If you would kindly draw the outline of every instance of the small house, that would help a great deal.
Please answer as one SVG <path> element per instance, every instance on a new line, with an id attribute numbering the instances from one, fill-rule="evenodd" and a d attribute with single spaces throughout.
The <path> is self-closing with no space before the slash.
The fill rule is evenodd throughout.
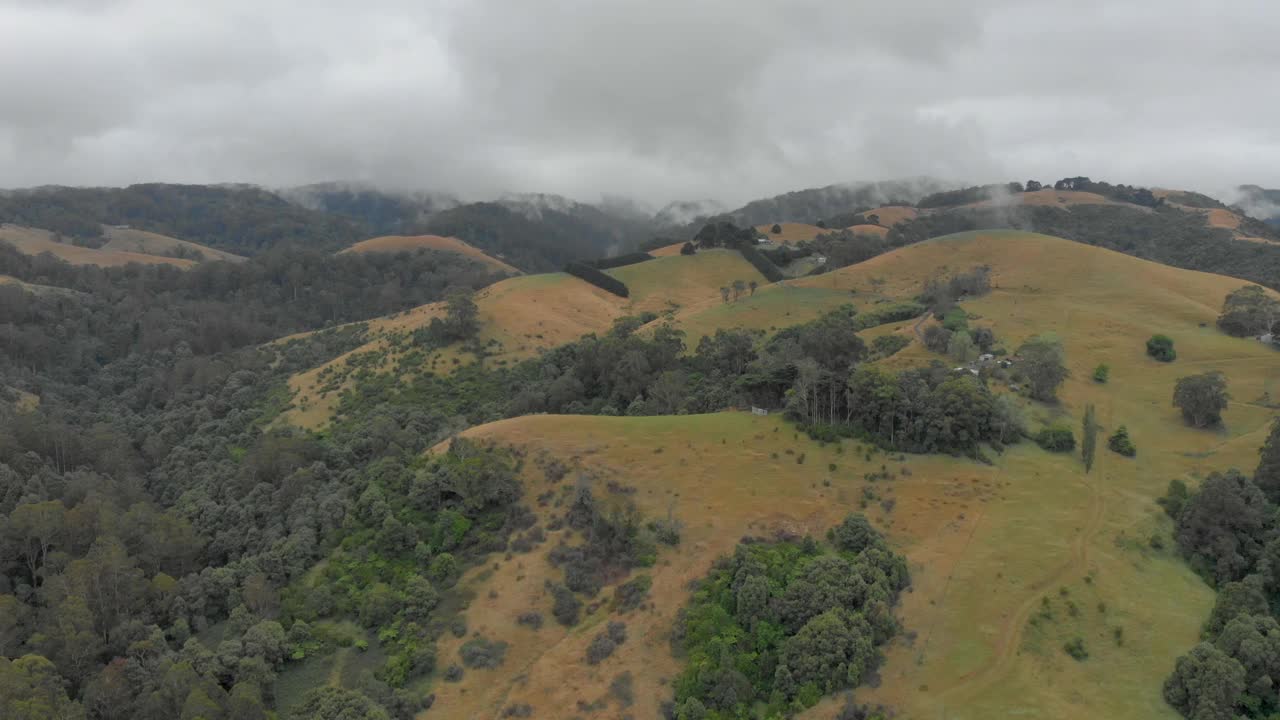
<path id="1" fill-rule="evenodd" d="M 753 406 L 751 409 L 752 414 L 758 416 L 768 416 L 768 409 Z"/>
<path id="2" fill-rule="evenodd" d="M 990 353 L 986 353 L 979 356 L 979 361 L 985 363 L 992 362 L 995 356 Z"/>

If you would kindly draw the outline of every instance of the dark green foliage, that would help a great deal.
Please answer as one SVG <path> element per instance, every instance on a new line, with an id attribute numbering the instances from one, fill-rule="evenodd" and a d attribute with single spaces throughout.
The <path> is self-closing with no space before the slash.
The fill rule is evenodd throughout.
<path id="1" fill-rule="evenodd" d="M 876 357 L 881 359 L 889 357 L 895 354 L 909 345 L 912 341 L 908 336 L 896 334 L 888 334 L 876 337 L 872 342 L 871 350 Z"/>
<path id="2" fill-rule="evenodd" d="M 939 325 L 931 325 L 924 330 L 922 340 L 925 346 L 931 351 L 940 354 L 946 354 L 950 345 L 953 333 Z"/>
<path id="3" fill-rule="evenodd" d="M 1268 599 L 1265 593 L 1264 578 L 1256 574 L 1250 574 L 1240 581 L 1228 582 L 1219 587 L 1213 609 L 1203 628 L 1203 635 L 1210 638 L 1217 637 L 1230 622 L 1242 615 L 1253 615 L 1266 616 L 1269 611 Z"/>
<path id="4" fill-rule="evenodd" d="M 326 686 L 310 691 L 302 702 L 290 716 L 299 720 L 391 720 L 385 709 L 375 704 L 361 693 L 330 686 Z"/>
<path id="5" fill-rule="evenodd" d="M 779 224 L 775 223 L 771 228 L 771 233 L 775 234 L 779 234 L 783 231 Z"/>
<path id="6" fill-rule="evenodd" d="M 614 608 L 624 612 L 636 609 L 641 606 L 648 596 L 649 590 L 652 585 L 652 578 L 647 575 L 639 575 L 634 578 L 617 586 L 614 592 Z"/>
<path id="7" fill-rule="evenodd" d="M 483 668 L 490 669 L 499 667 L 503 664 L 508 645 L 505 641 L 491 641 L 482 637 L 476 637 L 469 640 L 460 647 L 459 655 L 465 667 L 470 668 Z"/>
<path id="8" fill-rule="evenodd" d="M 737 247 L 738 250 L 745 259 L 770 282 L 780 282 L 786 278 L 779 268 L 759 251 L 753 244 L 745 244 Z"/>
<path id="9" fill-rule="evenodd" d="M 1108 440 L 1108 448 L 1113 451 L 1126 457 L 1134 457 L 1136 454 L 1136 448 L 1131 439 L 1125 426 L 1121 425 L 1117 430 Z"/>
<path id="10" fill-rule="evenodd" d="M 1221 412 L 1227 408 L 1230 397 L 1225 376 L 1221 372 L 1212 371 L 1181 378 L 1176 383 L 1173 395 L 1173 404 L 1180 409 L 1185 420 L 1194 427 L 1203 428 L 1221 423 Z"/>
<path id="11" fill-rule="evenodd" d="M 1190 493 L 1186 484 L 1181 479 L 1175 479 L 1170 481 L 1165 495 L 1156 501 L 1164 508 L 1166 514 L 1176 522 L 1190 497 Z"/>
<path id="12" fill-rule="evenodd" d="M 591 264 L 597 269 L 602 270 L 626 266 L 639 263 L 654 259 L 654 256 L 646 252 L 636 252 L 609 257 L 596 260 Z"/>
<path id="13" fill-rule="evenodd" d="M 882 538 L 863 519 L 851 517 L 831 532 L 838 549 L 825 549 L 813 542 L 740 544 L 732 557 L 721 559 L 699 587 L 678 621 L 673 643 L 687 658 L 685 669 L 675 683 L 677 717 L 753 718 L 761 703 L 763 716 L 787 715 L 816 703 L 823 695 L 859 684 L 880 660 L 877 648 L 889 639 L 897 629 L 891 610 L 907 580 L 905 561 L 886 548 Z"/>
<path id="14" fill-rule="evenodd" d="M 1065 355 L 1061 344 L 1055 340 L 1037 337 L 1023 344 L 1017 351 L 1019 361 L 1016 367 L 1027 378 L 1031 396 L 1035 399 L 1045 402 L 1055 402 L 1057 389 L 1069 375 L 1065 362 Z"/>
<path id="15" fill-rule="evenodd" d="M 1088 659 L 1089 654 L 1084 644 L 1083 638 L 1076 637 L 1064 644 L 1063 649 L 1070 656 L 1077 661 L 1083 661 Z"/>
<path id="16" fill-rule="evenodd" d="M 1093 379 L 1100 384 L 1104 384 L 1108 382 L 1110 369 L 1108 364 L 1103 363 L 1098 365 L 1095 369 L 1093 375 Z"/>
<path id="17" fill-rule="evenodd" d="M 1191 653 L 1178 659 L 1173 673 L 1165 682 L 1163 692 L 1165 700 L 1186 717 L 1192 720 L 1234 720 L 1238 703 L 1246 688 L 1244 668 L 1241 664 L 1209 643 L 1201 643 L 1194 648 Z"/>
<path id="18" fill-rule="evenodd" d="M 1217 320 L 1218 327 L 1228 334 L 1239 337 L 1261 335 L 1280 329 L 1280 301 L 1270 296 L 1265 289 L 1257 285 L 1250 285 L 1238 289 L 1230 293 L 1225 299 L 1222 313 Z"/>
<path id="19" fill-rule="evenodd" d="M 1075 450 L 1076 442 L 1073 432 L 1069 427 L 1057 425 L 1043 427 L 1036 435 L 1035 441 L 1042 448 L 1051 452 L 1069 452 Z"/>
<path id="20" fill-rule="evenodd" d="M 1176 538 L 1180 550 L 1195 569 L 1216 585 L 1243 578 L 1256 563 L 1268 538 L 1273 509 L 1260 489 L 1238 471 L 1233 470 L 1224 474 L 1215 472 L 1206 478 L 1197 492 L 1190 496 L 1177 516 Z"/>
<path id="21" fill-rule="evenodd" d="M 564 271 L 617 296 L 625 298 L 629 296 L 629 290 L 623 282 L 595 268 L 580 262 L 570 262 L 565 266 Z"/>
<path id="22" fill-rule="evenodd" d="M 1098 427 L 1095 416 L 1095 409 L 1093 404 L 1087 404 L 1082 423 L 1082 436 L 1081 448 L 1082 458 L 1087 473 L 1091 471 L 1096 455 Z"/>
<path id="23" fill-rule="evenodd" d="M 583 603 L 575 596 L 573 592 L 563 585 L 558 584 L 548 584 L 548 588 L 553 597 L 553 615 L 560 624 L 569 627 L 578 624 Z"/>
<path id="24" fill-rule="evenodd" d="M 876 367 L 864 366 L 856 369 L 847 381 L 848 424 L 860 434 L 886 448 L 911 452 L 945 452 L 957 454 L 975 454 L 980 443 L 999 440 L 1006 424 L 1002 409 L 985 385 L 967 373 L 957 375 L 940 366 L 907 370 L 894 374 Z"/>
<path id="25" fill-rule="evenodd" d="M 1268 437 L 1260 451 L 1260 460 L 1254 475 L 1254 481 L 1263 491 L 1272 502 L 1280 502 L 1280 417 L 1273 422 Z"/>
<path id="26" fill-rule="evenodd" d="M 723 221 L 717 221 L 705 224 L 697 232 L 692 241 L 698 248 L 738 248 L 755 245 L 758 234 L 752 227 L 741 228 L 731 222 Z"/>
<path id="27" fill-rule="evenodd" d="M 1173 340 L 1165 335 L 1158 334 L 1153 336 L 1146 342 L 1146 349 L 1147 355 L 1156 359 L 1162 362 L 1172 362 L 1176 357 L 1176 353 Z"/>
<path id="28" fill-rule="evenodd" d="M 696 254 L 696 249 L 694 245 L 690 242 L 686 242 L 681 246 L 680 253 L 683 256 L 690 256 Z"/>
<path id="29" fill-rule="evenodd" d="M 936 208 L 972 204 L 991 199 L 998 194 L 1005 195 L 1011 191 L 1010 184 L 1000 183 L 980 186 L 974 186 L 956 190 L 951 190 L 934 193 L 923 198 L 915 205 L 920 208 Z M 1021 184 L 1016 184 L 1016 189 L 1012 192 L 1022 192 Z"/>

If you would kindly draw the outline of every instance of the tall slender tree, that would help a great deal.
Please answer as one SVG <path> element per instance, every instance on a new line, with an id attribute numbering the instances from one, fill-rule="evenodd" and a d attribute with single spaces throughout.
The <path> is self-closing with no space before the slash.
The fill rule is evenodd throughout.
<path id="1" fill-rule="evenodd" d="M 1095 417 L 1095 408 L 1092 403 L 1086 406 L 1082 426 L 1082 439 L 1081 450 L 1086 472 L 1090 472 L 1095 459 L 1098 427 Z"/>

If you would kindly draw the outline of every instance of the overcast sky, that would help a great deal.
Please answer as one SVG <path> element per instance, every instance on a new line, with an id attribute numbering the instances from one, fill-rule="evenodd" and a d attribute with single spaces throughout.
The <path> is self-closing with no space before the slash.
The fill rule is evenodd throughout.
<path id="1" fill-rule="evenodd" d="M 505 192 L 555 192 L 590 201 L 614 193 L 659 205 L 675 198 L 713 198 L 729 204 L 784 191 L 839 182 L 927 175 L 973 182 L 1086 175 L 1114 181 L 1221 192 L 1241 182 L 1280 187 L 1280 4 L 1272 0 L 1015 0 L 848 0 L 773 2 L 731 0 L 0 0 L 0 186 L 244 181 L 275 186 L 347 179 L 478 197 Z"/>

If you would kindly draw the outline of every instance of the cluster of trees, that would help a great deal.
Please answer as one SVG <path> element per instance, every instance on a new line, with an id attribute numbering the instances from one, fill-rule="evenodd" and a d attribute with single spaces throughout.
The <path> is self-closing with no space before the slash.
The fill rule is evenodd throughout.
<path id="1" fill-rule="evenodd" d="M 758 287 L 758 283 L 754 280 L 747 282 L 740 280 L 735 280 L 729 285 L 720 288 L 720 292 L 723 302 L 729 303 L 731 298 L 734 303 L 741 297 L 743 293 L 748 292 L 753 296 Z"/>
<path id="2" fill-rule="evenodd" d="M 1235 470 L 1211 474 L 1193 494 L 1179 481 L 1173 481 L 1163 504 L 1175 521 L 1178 548 L 1196 570 L 1218 590 L 1215 606 L 1204 628 L 1203 641 L 1179 660 L 1164 686 L 1164 698 L 1186 718 L 1269 718 L 1280 709 L 1280 628 L 1274 608 L 1280 607 L 1280 539 L 1276 502 L 1280 500 L 1280 420 L 1274 426 L 1262 451 L 1262 459 L 1252 479 Z"/>
<path id="3" fill-rule="evenodd" d="M 203 356 L 256 344 L 296 332 L 388 314 L 439 299 L 452 288 L 481 288 L 495 278 L 487 267 L 457 254 L 430 251 L 333 255 L 313 250 L 273 250 L 241 263 L 211 262 L 185 270 L 159 265 L 131 265 L 117 268 L 75 267 L 48 256 L 29 257 L 0 242 L 0 272 L 33 284 L 56 286 L 73 292 L 30 292 L 16 285 L 0 285 L 0 363 L 27 370 L 27 376 L 53 374 L 64 379 L 83 379 L 114 361 L 161 351 L 182 352 Z"/>
<path id="4" fill-rule="evenodd" d="M 851 515 L 828 533 L 828 545 L 814 540 L 740 543 L 732 557 L 722 558 L 698 586 L 677 620 L 673 644 L 686 658 L 686 667 L 675 682 L 675 716 L 681 720 L 788 716 L 812 706 L 825 695 L 861 684 L 880 663 L 879 648 L 899 630 L 891 611 L 909 580 L 905 559 L 888 548 L 881 536 L 862 515 Z"/>
<path id="5" fill-rule="evenodd" d="M 565 266 L 564 271 L 617 296 L 624 298 L 629 297 L 629 289 L 622 281 L 596 268 L 581 262 L 571 262 Z"/>
<path id="6" fill-rule="evenodd" d="M 1092 181 L 1089 177 L 1079 176 L 1060 179 L 1054 185 L 1054 190 L 1062 190 L 1092 192 L 1117 201 L 1155 208 L 1163 204 L 1163 200 L 1155 197 L 1149 189 L 1121 184 L 1115 185 L 1101 181 Z"/>

